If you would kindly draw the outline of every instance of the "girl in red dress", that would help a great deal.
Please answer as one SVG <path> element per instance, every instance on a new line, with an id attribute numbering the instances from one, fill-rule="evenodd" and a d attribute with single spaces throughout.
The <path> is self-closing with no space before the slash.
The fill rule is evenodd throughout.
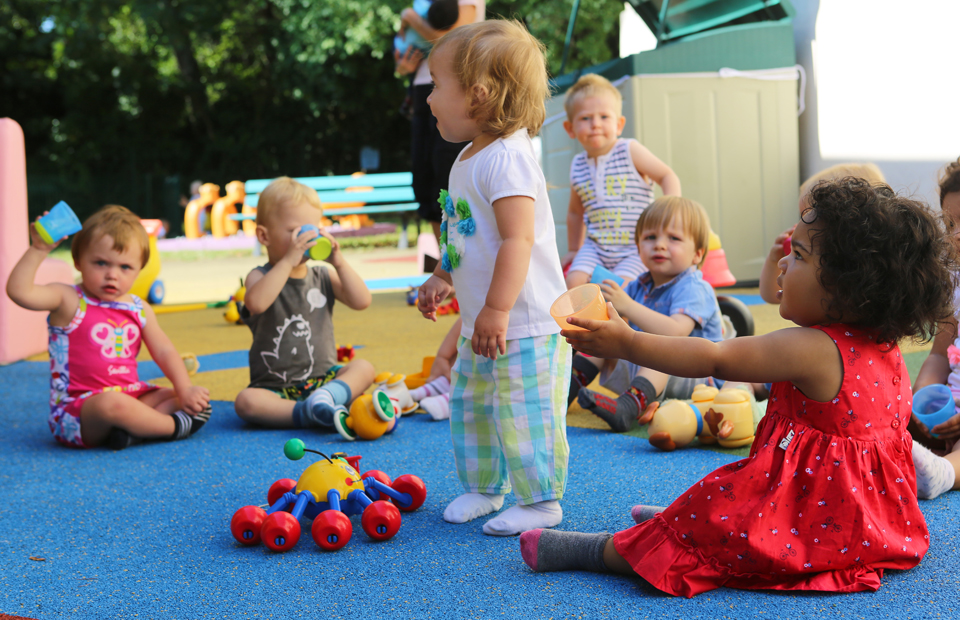
<path id="1" fill-rule="evenodd" d="M 792 238 L 792 253 L 779 261 L 780 315 L 799 326 L 761 336 L 714 343 L 704 339 L 657 336 L 631 330 L 608 304 L 611 321 L 569 320 L 588 330 L 562 332 L 578 351 L 604 358 L 620 358 L 673 375 L 692 377 L 713 376 L 731 381 L 774 382 L 766 414 L 759 427 L 749 457 L 715 470 L 665 508 L 636 507 L 633 514 L 639 524 L 614 535 L 532 530 L 521 535 L 521 553 L 534 571 L 595 570 L 639 575 L 664 592 L 688 597 L 723 586 L 745 589 L 816 590 L 847 592 L 878 589 L 884 568 L 907 569 L 917 565 L 929 547 L 928 531 L 917 502 L 911 438 L 906 429 L 911 413 L 910 379 L 897 343 L 902 337 L 930 338 L 938 321 L 950 316 L 955 267 L 952 251 L 935 218 L 922 204 L 895 195 L 888 186 L 872 186 L 860 179 L 848 178 L 816 186 Z"/>

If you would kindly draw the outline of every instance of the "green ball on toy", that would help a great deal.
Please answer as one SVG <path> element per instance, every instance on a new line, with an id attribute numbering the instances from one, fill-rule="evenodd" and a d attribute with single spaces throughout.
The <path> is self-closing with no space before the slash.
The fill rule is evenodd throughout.
<path id="1" fill-rule="evenodd" d="M 287 458 L 291 460 L 299 460 L 305 455 L 305 445 L 303 441 L 297 438 L 294 438 L 287 441 L 284 446 L 284 453 Z"/>

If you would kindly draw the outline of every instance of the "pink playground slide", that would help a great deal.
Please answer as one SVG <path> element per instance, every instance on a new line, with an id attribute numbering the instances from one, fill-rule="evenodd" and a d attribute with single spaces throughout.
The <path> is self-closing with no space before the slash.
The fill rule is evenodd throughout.
<path id="1" fill-rule="evenodd" d="M 15 305 L 5 294 L 7 279 L 14 266 L 26 250 L 29 244 L 28 229 L 27 192 L 24 138 L 21 127 L 13 119 L 1 118 L 0 123 L 0 364 L 7 364 L 44 351 L 47 346 L 46 313 L 25 310 Z M 43 284 L 54 282 L 73 283 L 72 271 L 64 261 L 48 258 L 41 264 L 35 282 Z"/>

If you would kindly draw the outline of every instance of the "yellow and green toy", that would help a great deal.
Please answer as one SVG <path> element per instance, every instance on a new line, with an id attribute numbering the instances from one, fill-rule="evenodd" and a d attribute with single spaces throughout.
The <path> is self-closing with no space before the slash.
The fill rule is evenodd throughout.
<path id="1" fill-rule="evenodd" d="M 163 223 L 159 220 L 153 219 L 140 221 L 147 232 L 149 240 L 149 257 L 147 262 L 143 267 L 135 280 L 130 293 L 146 300 L 151 304 L 161 304 L 165 295 L 165 288 L 163 282 L 157 279 L 161 269 L 161 262 L 157 244 L 157 239 Z"/>
<path id="2" fill-rule="evenodd" d="M 353 441 L 358 437 L 367 440 L 374 440 L 393 431 L 396 427 L 397 419 L 396 410 L 390 397 L 381 389 L 377 389 L 371 394 L 364 394 L 356 398 L 351 405 L 349 412 L 342 410 L 335 414 L 334 419 L 335 428 L 341 436 L 349 441 Z"/>

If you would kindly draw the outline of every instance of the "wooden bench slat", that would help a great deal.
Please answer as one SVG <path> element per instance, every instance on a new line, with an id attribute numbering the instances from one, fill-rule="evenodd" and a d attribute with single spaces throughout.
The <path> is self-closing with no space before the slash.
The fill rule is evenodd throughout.
<path id="1" fill-rule="evenodd" d="M 347 202 L 362 202 L 372 206 L 377 204 L 406 202 L 415 200 L 413 189 L 409 187 L 403 188 L 391 188 L 375 189 L 371 191 L 348 192 L 344 191 L 324 191 L 318 193 L 323 204 Z M 246 205 L 256 206 L 259 195 L 249 194 L 246 198 Z"/>
<path id="2" fill-rule="evenodd" d="M 357 186 L 378 188 L 383 187 L 391 187 L 410 186 L 412 182 L 412 172 L 400 172 L 398 173 L 387 173 L 369 174 L 357 177 L 349 175 L 312 177 L 300 177 L 295 180 L 319 191 L 339 190 Z M 260 194 L 273 179 L 260 179 L 258 180 L 248 180 L 245 184 L 245 192 L 249 194 Z"/>

